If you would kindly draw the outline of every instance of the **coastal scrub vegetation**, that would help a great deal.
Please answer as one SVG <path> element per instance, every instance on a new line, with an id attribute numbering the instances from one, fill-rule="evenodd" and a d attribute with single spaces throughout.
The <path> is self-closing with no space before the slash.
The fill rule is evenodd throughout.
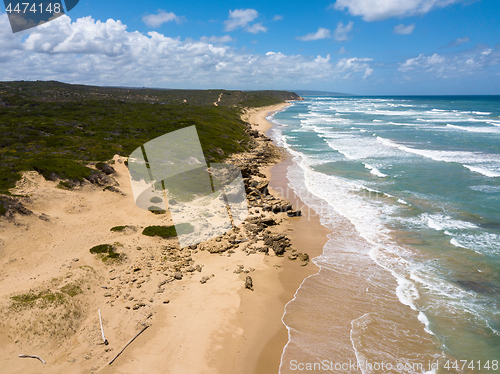
<path id="1" fill-rule="evenodd" d="M 58 82 L 22 82 L 0 82 L 0 193 L 9 194 L 8 190 L 20 179 L 22 171 L 35 170 L 48 179 L 66 179 L 72 183 L 79 184 L 97 171 L 84 165 L 97 161 L 96 168 L 103 168 L 102 161 L 110 160 L 115 154 L 127 156 L 135 149 L 144 143 L 166 133 L 185 127 L 196 125 L 205 157 L 210 162 L 222 161 L 225 156 L 250 149 L 252 143 L 240 115 L 242 108 L 275 104 L 287 99 L 298 99 L 297 94 L 281 91 L 255 91 L 251 92 L 218 90 L 171 90 L 98 87 L 66 84 Z"/>
<path id="2" fill-rule="evenodd" d="M 176 226 L 148 226 L 143 230 L 142 234 L 148 236 L 158 236 L 165 239 L 175 237 L 177 236 L 177 230 L 181 234 L 188 234 L 193 232 L 194 228 L 191 224 L 187 223 L 182 223 Z"/>
<path id="3" fill-rule="evenodd" d="M 118 259 L 122 256 L 121 255 L 120 253 L 116 252 L 115 245 L 107 244 L 100 244 L 89 249 L 90 253 L 98 255 L 98 257 L 100 257 L 103 262 L 105 262 L 112 259 Z"/>
<path id="4" fill-rule="evenodd" d="M 129 226 L 115 226 L 111 228 L 110 231 L 115 232 L 120 232 L 124 230 L 124 229 L 128 227 Z"/>

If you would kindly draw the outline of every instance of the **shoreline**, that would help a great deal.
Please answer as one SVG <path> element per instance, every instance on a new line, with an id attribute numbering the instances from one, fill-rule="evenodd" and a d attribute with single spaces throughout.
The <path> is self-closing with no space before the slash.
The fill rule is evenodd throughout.
<path id="1" fill-rule="evenodd" d="M 271 333 L 268 329 L 265 334 L 267 341 L 263 347 L 254 372 L 256 374 L 271 374 L 278 373 L 281 362 L 281 356 L 289 338 L 288 329 L 282 321 L 285 306 L 294 298 L 297 290 L 306 278 L 317 273 L 321 269 L 310 261 L 308 266 L 297 268 L 292 261 L 283 261 L 279 274 L 279 281 L 283 290 L 279 296 L 281 311 L 281 317 L 279 321 L 279 326 L 275 326 Z M 292 247 L 307 253 L 311 259 L 323 254 L 323 247 L 328 240 L 327 235 L 332 232 L 320 223 L 319 217 L 314 210 L 307 208 L 312 217 L 304 216 L 297 218 L 289 218 L 284 225 L 286 230 L 290 236 Z M 290 154 L 286 151 L 284 159 L 273 165 L 269 165 L 260 170 L 269 178 L 269 189 L 271 194 L 279 196 L 287 200 L 297 209 L 304 209 L 305 204 L 288 185 L 286 174 L 288 168 L 293 162 Z M 247 121 L 252 124 L 253 129 L 257 130 L 266 135 L 273 126 L 266 118 L 291 104 L 284 104 L 278 107 L 269 108 L 257 111 L 250 115 Z"/>
<path id="2" fill-rule="evenodd" d="M 15 190 L 30 212 L 0 221 L 0 264 L 4 270 L 0 278 L 0 309 L 7 317 L 0 326 L 0 347 L 5 354 L 0 363 L 13 373 L 38 373 L 38 360 L 19 359 L 18 354 L 37 354 L 47 362 L 44 371 L 48 373 L 135 373 L 139 371 L 168 373 L 247 374 L 277 374 L 283 349 L 288 340 L 287 328 L 282 323 L 284 308 L 304 279 L 320 270 L 314 263 L 304 260 L 303 251 L 311 258 L 321 254 L 328 230 L 319 223 L 318 216 L 310 220 L 267 211 L 250 195 L 250 215 L 240 229 L 192 248 L 179 248 L 176 240 L 140 235 L 145 226 L 173 224 L 169 214 L 155 214 L 138 208 L 131 197 L 129 175 L 123 157 L 115 156 L 111 163 L 116 170 L 112 177 L 115 183 L 114 191 L 88 183 L 70 190 L 57 188 L 57 181 L 47 181 L 36 172 L 26 172 Z M 282 109 L 287 103 L 276 106 L 247 110 L 249 117 L 258 118 L 256 130 L 262 134 L 252 135 L 258 146 L 246 155 L 236 155 L 235 162 L 251 168 L 250 179 L 268 185 L 272 195 L 265 196 L 269 204 L 293 204 L 294 210 L 302 205 L 287 186 L 286 171 L 291 159 L 278 161 L 279 152 L 263 134 L 272 126 L 266 119 L 270 112 Z M 110 242 L 125 256 L 123 261 L 106 263 L 88 252 L 90 247 Z M 12 313 L 12 295 L 44 295 L 48 291 L 50 298 L 39 297 L 35 303 L 20 306 L 16 312 Z M 128 347 L 112 365 L 107 365 L 125 343 L 145 325 L 151 326 Z M 100 309 L 109 346 L 103 346 L 97 313 Z M 265 219 L 271 224 L 255 234 L 250 229 Z M 231 244 L 233 235 L 250 238 L 247 243 Z M 312 228 L 318 229 L 317 241 L 313 246 L 309 236 Z M 252 276 L 254 291 L 245 288 L 246 276 Z M 126 228 L 114 233 L 109 229 L 120 224 Z M 63 299 L 60 304 L 54 304 L 52 294 Z M 285 254 L 276 255 L 280 246 L 287 247 Z M 66 294 L 68 286 L 74 287 L 77 292 Z M 263 244 L 268 239 L 273 245 Z"/>

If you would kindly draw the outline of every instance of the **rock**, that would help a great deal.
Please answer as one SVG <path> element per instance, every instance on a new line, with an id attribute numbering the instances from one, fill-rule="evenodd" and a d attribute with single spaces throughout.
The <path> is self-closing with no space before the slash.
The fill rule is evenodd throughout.
<path id="1" fill-rule="evenodd" d="M 196 270 L 199 272 L 203 271 L 202 270 L 202 266 L 198 265 L 196 265 Z"/>
<path id="2" fill-rule="evenodd" d="M 235 270 L 234 271 L 235 274 L 241 274 L 239 273 L 243 272 L 244 266 L 242 265 L 238 265 L 238 268 Z"/>
<path id="3" fill-rule="evenodd" d="M 110 297 L 113 295 L 111 293 L 107 292 L 104 294 L 104 297 Z"/>
<path id="4" fill-rule="evenodd" d="M 290 210 L 287 212 L 287 216 L 292 217 L 296 217 L 301 216 L 301 210 L 293 211 L 295 210 Z"/>
<path id="5" fill-rule="evenodd" d="M 73 258 L 72 261 L 74 262 L 78 262 L 79 260 L 79 258 Z"/>
<path id="6" fill-rule="evenodd" d="M 277 224 L 277 222 L 272 218 L 264 218 L 266 219 L 261 219 L 260 223 L 261 222 L 264 225 L 268 227 L 269 226 L 273 226 Z"/>
<path id="7" fill-rule="evenodd" d="M 163 301 L 163 304 L 168 304 L 170 301 L 171 300 L 167 299 Z"/>
<path id="8" fill-rule="evenodd" d="M 181 280 L 183 277 L 181 272 L 176 272 L 174 275 L 174 279 L 179 280 Z"/>
<path id="9" fill-rule="evenodd" d="M 253 292 L 253 282 L 251 277 L 249 276 L 247 276 L 245 282 L 245 288 L 248 289 L 252 290 Z"/>
<path id="10" fill-rule="evenodd" d="M 269 253 L 269 248 L 264 246 L 260 246 L 262 247 L 256 247 L 256 249 L 259 253 L 260 252 L 267 254 Z"/>
<path id="11" fill-rule="evenodd" d="M 298 253 L 298 259 L 304 262 L 305 263 L 301 266 L 306 266 L 309 262 L 309 255 L 305 253 Z"/>
<path id="12" fill-rule="evenodd" d="M 138 310 L 140 307 L 144 307 L 145 305 L 145 304 L 141 302 L 142 303 L 138 303 L 134 304 L 135 305 L 131 308 L 134 310 Z"/>
<path id="13" fill-rule="evenodd" d="M 97 169 L 103 172 L 104 174 L 109 175 L 110 175 L 116 172 L 114 168 L 108 164 L 101 162 L 100 162 L 95 165 Z"/>
<path id="14" fill-rule="evenodd" d="M 211 277 L 205 276 L 200 280 L 200 283 L 205 284 L 210 278 Z"/>
<path id="15" fill-rule="evenodd" d="M 186 270 L 186 272 L 193 272 L 197 269 L 195 267 L 191 266 L 189 266 Z"/>
<path id="16" fill-rule="evenodd" d="M 113 184 L 113 180 L 105 174 L 102 172 L 97 171 L 93 171 L 89 177 L 87 179 L 93 184 L 95 184 L 101 186 L 106 186 L 111 185 Z"/>
<path id="17" fill-rule="evenodd" d="M 257 233 L 261 231 L 263 229 L 259 225 L 251 223 L 245 225 L 247 230 L 253 233 Z"/>
<path id="18" fill-rule="evenodd" d="M 37 217 L 41 220 L 48 222 L 50 222 L 50 217 L 44 213 L 42 213 Z"/>
<path id="19" fill-rule="evenodd" d="M 121 193 L 121 191 L 117 188 L 113 186 L 106 186 L 104 189 L 104 191 L 109 191 L 117 193 Z"/>

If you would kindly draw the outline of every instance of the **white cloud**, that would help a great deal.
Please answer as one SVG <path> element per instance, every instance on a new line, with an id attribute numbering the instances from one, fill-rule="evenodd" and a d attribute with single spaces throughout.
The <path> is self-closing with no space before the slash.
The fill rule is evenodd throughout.
<path id="1" fill-rule="evenodd" d="M 353 27 L 353 22 L 351 21 L 346 25 L 344 26 L 342 22 L 339 22 L 333 34 L 333 37 L 338 41 L 345 41 L 350 39 L 350 37 L 349 33 L 352 31 Z"/>
<path id="2" fill-rule="evenodd" d="M 220 37 L 214 36 L 209 37 L 203 36 L 201 39 L 200 37 L 200 41 L 208 43 L 227 43 L 233 41 L 233 39 L 232 37 L 228 35 L 225 35 Z"/>
<path id="3" fill-rule="evenodd" d="M 332 60 L 330 56 L 317 56 L 313 58 L 300 55 L 288 55 L 278 52 L 272 52 L 265 55 L 250 53 L 221 44 L 212 43 L 229 41 L 228 37 L 212 37 L 197 41 L 190 39 L 171 38 L 154 31 L 145 34 L 135 31 L 127 31 L 127 25 L 109 18 L 106 22 L 96 21 L 90 17 L 80 18 L 73 22 L 67 15 L 31 30 L 13 34 L 6 15 L 1 13 L 0 18 L 0 80 L 56 80 L 74 83 L 119 86 L 134 86 L 199 88 L 216 86 L 221 87 L 257 88 L 299 84 L 334 82 L 340 79 L 359 78 L 370 74 L 370 60 L 360 58 Z"/>
<path id="4" fill-rule="evenodd" d="M 338 54 L 345 54 L 347 53 L 346 49 L 342 46 L 338 52 Z"/>
<path id="5" fill-rule="evenodd" d="M 303 36 L 301 36 L 297 37 L 298 40 L 305 41 L 311 41 L 330 38 L 331 36 L 330 30 L 323 28 L 320 27 L 316 33 L 310 33 Z"/>
<path id="6" fill-rule="evenodd" d="M 424 14 L 435 8 L 445 7 L 464 0 L 335 0 L 337 1 L 329 7 L 339 10 L 348 10 L 351 15 L 356 16 L 362 16 L 365 21 L 377 21 L 393 17 L 403 17 Z"/>
<path id="7" fill-rule="evenodd" d="M 462 38 L 458 38 L 447 46 L 452 47 L 453 47 L 466 43 L 470 42 L 470 38 L 466 36 Z"/>
<path id="8" fill-rule="evenodd" d="M 482 74 L 486 72 L 489 67 L 496 65 L 500 65 L 500 46 L 497 45 L 494 50 L 484 45 L 478 45 L 475 48 L 452 54 L 442 55 L 435 53 L 431 55 L 427 55 L 421 54 L 417 57 L 409 59 L 399 65 L 398 70 L 403 73 L 407 74 L 408 77 L 414 77 L 419 80 L 423 74 L 429 74 L 434 77 L 439 78 L 451 78 L 462 77 L 465 75 Z"/>
<path id="9" fill-rule="evenodd" d="M 247 31 L 251 33 L 256 34 L 260 32 L 267 32 L 268 29 L 265 27 L 260 23 L 256 23 L 246 28 L 246 32 Z"/>
<path id="10" fill-rule="evenodd" d="M 273 17 L 273 21 L 278 21 L 283 19 L 284 17 L 281 15 L 276 15 Z"/>
<path id="11" fill-rule="evenodd" d="M 142 17 L 142 21 L 148 26 L 153 28 L 157 28 L 159 27 L 164 23 L 175 21 L 178 23 L 182 22 L 182 17 L 179 17 L 175 15 L 175 14 L 171 12 L 167 12 L 163 10 L 159 9 L 158 14 L 154 14 L 146 15 Z"/>
<path id="12" fill-rule="evenodd" d="M 415 24 L 411 24 L 406 26 L 402 24 L 398 24 L 400 25 L 395 26 L 393 30 L 394 33 L 404 35 L 412 34 L 415 28 Z"/>
<path id="13" fill-rule="evenodd" d="M 373 70 L 368 63 L 373 60 L 369 58 L 345 58 L 343 59 L 339 59 L 336 65 L 336 70 L 345 76 L 343 78 L 348 78 L 352 77 L 354 73 L 361 72 L 365 72 L 362 78 L 366 78 L 373 74 Z"/>
<path id="14" fill-rule="evenodd" d="M 228 20 L 224 21 L 225 25 L 224 31 L 233 31 L 236 29 L 241 28 L 251 33 L 266 32 L 267 28 L 263 26 L 259 23 L 251 24 L 258 16 L 258 12 L 254 9 L 237 9 L 233 11 L 229 10 L 229 16 Z"/>

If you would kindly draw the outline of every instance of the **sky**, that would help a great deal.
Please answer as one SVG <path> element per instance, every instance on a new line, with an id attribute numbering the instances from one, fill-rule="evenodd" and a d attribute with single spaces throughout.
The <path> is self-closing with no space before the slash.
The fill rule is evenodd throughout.
<path id="1" fill-rule="evenodd" d="M 319 90 L 364 95 L 453 95 L 500 94 L 500 0 L 395 0 L 241 1 L 180 1 L 80 0 L 79 4 L 67 14 L 35 28 L 13 33 L 4 7 L 0 5 L 0 80 L 56 80 L 68 83 L 109 86 L 206 89 L 211 88 L 251 90 L 256 89 Z"/>

